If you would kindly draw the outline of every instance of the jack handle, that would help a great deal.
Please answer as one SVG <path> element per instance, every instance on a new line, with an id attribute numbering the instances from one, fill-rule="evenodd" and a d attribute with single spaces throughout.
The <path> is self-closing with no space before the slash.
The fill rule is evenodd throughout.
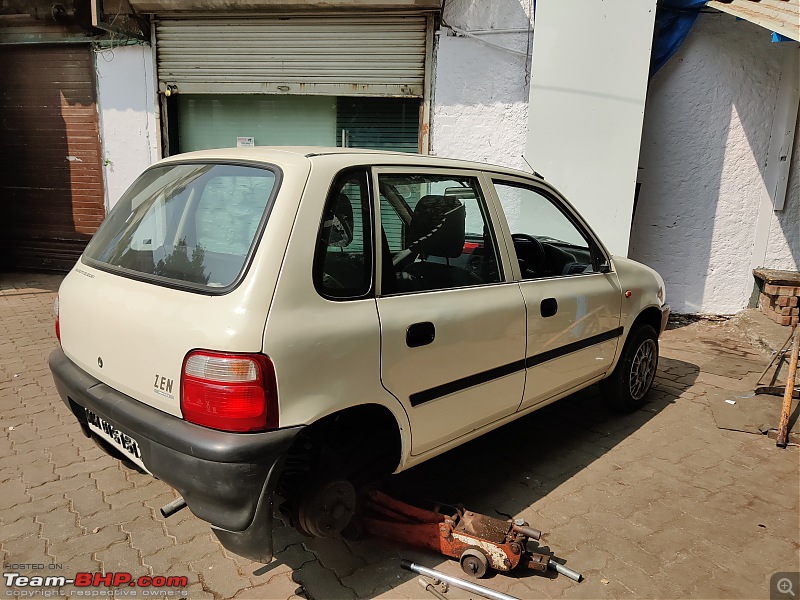
<path id="1" fill-rule="evenodd" d="M 572 570 L 565 566 L 555 561 L 551 558 L 548 562 L 548 567 L 553 570 L 577 582 L 581 582 L 583 578 L 581 574 L 577 572 Z"/>

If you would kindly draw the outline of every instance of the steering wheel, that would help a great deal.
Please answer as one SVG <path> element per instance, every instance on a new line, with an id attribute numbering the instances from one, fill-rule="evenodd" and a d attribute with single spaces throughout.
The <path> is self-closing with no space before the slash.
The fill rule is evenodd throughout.
<path id="1" fill-rule="evenodd" d="M 530 272 L 531 276 L 541 275 L 544 269 L 546 262 L 546 253 L 542 242 L 535 237 L 531 235 L 523 233 L 513 233 L 511 237 L 513 241 L 521 241 L 526 243 L 533 247 L 535 256 L 526 256 L 523 258 L 527 262 L 532 264 L 523 270 Z M 518 259 L 520 258 L 518 252 Z"/>

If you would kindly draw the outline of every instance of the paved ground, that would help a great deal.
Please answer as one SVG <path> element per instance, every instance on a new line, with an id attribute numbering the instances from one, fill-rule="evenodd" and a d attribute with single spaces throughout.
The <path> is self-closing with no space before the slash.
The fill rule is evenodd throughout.
<path id="1" fill-rule="evenodd" d="M 585 582 L 523 574 L 485 578 L 484 585 L 523 598 L 642 598 L 769 598 L 772 573 L 800 570 L 800 548 L 798 447 L 779 450 L 768 437 L 717 429 L 709 407 L 749 388 L 767 359 L 733 323 L 696 322 L 667 332 L 662 340 L 662 359 L 655 391 L 644 409 L 622 418 L 605 410 L 595 388 L 567 399 L 398 477 L 395 483 L 421 496 L 464 505 L 485 514 L 521 516 L 548 533 L 545 546 L 585 575 Z M 187 575 L 189 598 L 428 598 L 411 574 L 399 568 L 400 556 L 460 576 L 457 564 L 429 554 L 379 542 L 307 541 L 285 526 L 276 531 L 278 559 L 266 567 L 229 555 L 214 539 L 207 526 L 185 510 L 166 522 L 156 512 L 175 495 L 159 481 L 124 468 L 83 437 L 56 393 L 45 362 L 54 346 L 52 304 L 59 277 L 47 275 L 0 275 L 0 540 L 5 572 L 41 575 L 23 564 L 42 564 L 46 575 L 70 575 L 80 571 L 130 572 L 135 575 Z M 470 596 L 453 588 L 446 596 L 456 599 Z M 20 588 L 3 590 L 6 596 L 21 595 Z"/>

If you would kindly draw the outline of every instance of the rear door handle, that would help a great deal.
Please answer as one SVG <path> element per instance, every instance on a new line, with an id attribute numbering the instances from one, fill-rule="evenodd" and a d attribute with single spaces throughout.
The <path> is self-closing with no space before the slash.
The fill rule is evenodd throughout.
<path id="1" fill-rule="evenodd" d="M 435 328 L 433 323 L 429 322 L 421 322 L 410 325 L 407 329 L 406 336 L 407 346 L 412 348 L 427 345 L 433 342 L 435 337 Z"/>
<path id="2" fill-rule="evenodd" d="M 557 313 L 558 307 L 557 300 L 554 298 L 546 298 L 541 301 L 540 308 L 540 312 L 542 317 L 546 318 L 554 315 Z"/>

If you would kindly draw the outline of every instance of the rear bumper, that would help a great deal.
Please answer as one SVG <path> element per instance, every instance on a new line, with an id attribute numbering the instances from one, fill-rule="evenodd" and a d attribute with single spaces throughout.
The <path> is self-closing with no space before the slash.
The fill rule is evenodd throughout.
<path id="1" fill-rule="evenodd" d="M 107 386 L 72 363 L 59 347 L 50 355 L 49 364 L 59 394 L 75 416 L 87 436 L 92 435 L 85 418 L 87 408 L 138 442 L 143 463 L 150 472 L 179 491 L 193 513 L 230 537 L 230 532 L 245 534 L 253 527 L 263 530 L 266 526 L 267 539 L 260 540 L 265 545 L 271 537 L 271 499 L 280 472 L 283 456 L 302 427 L 287 428 L 260 433 L 241 434 L 216 431 L 193 424 L 148 406 Z M 243 553 L 241 545 L 231 549 L 247 556 L 246 544 Z M 228 545 L 217 532 L 223 544 Z"/>

